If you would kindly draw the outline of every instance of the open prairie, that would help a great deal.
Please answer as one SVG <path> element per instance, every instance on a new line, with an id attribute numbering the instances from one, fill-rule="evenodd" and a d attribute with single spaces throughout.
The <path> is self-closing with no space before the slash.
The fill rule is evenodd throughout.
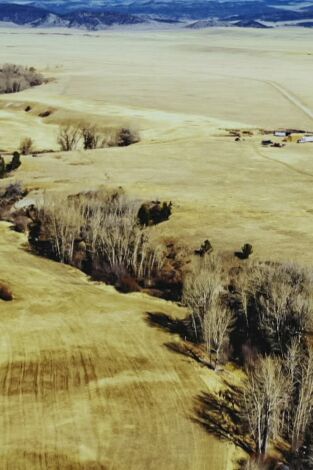
<path id="1" fill-rule="evenodd" d="M 27 197 L 36 199 L 42 190 L 71 193 L 103 187 L 123 187 L 129 195 L 140 199 L 173 201 L 173 214 L 169 221 L 156 227 L 156 237 L 179 240 L 193 250 L 208 238 L 215 249 L 232 253 L 246 243 L 252 243 L 256 258 L 312 263 L 313 206 L 312 201 L 313 165 L 313 144 L 288 143 L 284 148 L 262 148 L 262 129 L 291 128 L 313 131 L 313 32 L 298 29 L 268 30 L 214 29 L 202 31 L 151 31 L 119 30 L 94 34 L 2 29 L 0 33 L 0 62 L 34 66 L 54 80 L 42 86 L 0 98 L 0 149 L 14 151 L 23 137 L 32 137 L 37 149 L 55 151 L 22 158 L 22 165 L 13 177 L 1 182 L 1 186 L 17 179 L 32 191 Z M 237 448 L 208 434 L 193 418 L 194 398 L 205 389 L 219 386 L 217 375 L 165 347 L 165 343 L 179 339 L 147 324 L 147 312 L 161 312 L 178 317 L 185 316 L 185 310 L 174 304 L 139 294 L 121 295 L 112 288 L 92 283 L 80 271 L 34 256 L 25 249 L 26 238 L 9 230 L 8 224 L 0 224 L 0 280 L 10 283 L 16 298 L 10 305 L 0 303 L 2 340 L 0 344 L 0 402 L 1 406 L 0 467 L 7 469 L 155 469 L 232 470 L 241 453 Z M 140 132 L 141 142 L 129 147 L 67 152 L 58 152 L 57 135 L 60 123 L 87 121 L 106 128 L 129 126 Z M 233 129 L 252 131 L 237 142 L 228 132 Z M 45 111 L 52 112 L 48 117 L 38 117 Z"/>
<path id="2" fill-rule="evenodd" d="M 56 135 L 59 122 L 82 118 L 108 126 L 125 124 L 139 129 L 142 142 L 128 149 L 107 149 L 89 153 L 54 154 L 36 159 L 26 157 L 18 178 L 36 187 L 51 187 L 55 189 L 90 188 L 100 184 L 120 185 L 137 197 L 171 199 L 175 206 L 174 216 L 162 230 L 162 235 L 178 234 L 193 247 L 205 238 L 209 238 L 215 248 L 233 251 L 247 241 L 255 246 L 255 254 L 262 258 L 311 260 L 312 216 L 311 190 L 313 175 L 312 145 L 290 144 L 283 149 L 262 149 L 260 134 L 237 143 L 225 133 L 225 128 L 264 128 L 289 127 L 313 131 L 313 96 L 311 91 L 312 63 L 312 32 L 295 29 L 270 31 L 215 29 L 198 32 L 183 31 L 157 32 L 109 32 L 101 34 L 54 34 L 33 32 L 1 31 L 0 61 L 34 65 L 56 80 L 50 84 L 1 99 L 1 147 L 15 149 L 23 136 L 33 137 L 38 149 L 57 148 Z M 48 109 L 55 111 L 49 118 L 41 119 L 37 114 Z M 24 113 L 25 104 L 34 104 L 32 113 Z"/>

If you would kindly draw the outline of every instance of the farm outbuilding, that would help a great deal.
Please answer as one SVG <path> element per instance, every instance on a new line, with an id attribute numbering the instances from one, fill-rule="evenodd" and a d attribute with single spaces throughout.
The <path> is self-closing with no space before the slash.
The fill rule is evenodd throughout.
<path id="1" fill-rule="evenodd" d="M 309 135 L 311 136 L 303 136 L 297 141 L 300 143 L 313 143 L 313 135 Z"/>
<path id="2" fill-rule="evenodd" d="M 290 131 L 286 130 L 276 130 L 278 131 L 274 131 L 274 136 L 279 137 L 286 137 L 290 135 L 291 133 Z"/>
<path id="3" fill-rule="evenodd" d="M 269 146 L 273 144 L 273 141 L 271 140 L 262 140 L 262 142 L 261 142 L 263 146 Z"/>

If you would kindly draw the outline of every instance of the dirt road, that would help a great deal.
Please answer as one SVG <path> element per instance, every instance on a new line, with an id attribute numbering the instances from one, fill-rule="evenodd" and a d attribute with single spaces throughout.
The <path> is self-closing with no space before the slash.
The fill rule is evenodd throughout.
<path id="1" fill-rule="evenodd" d="M 268 81 L 267 83 L 275 89 L 299 110 L 303 112 L 305 115 L 311 119 L 313 119 L 313 111 L 307 106 L 303 103 L 302 103 L 300 99 L 291 92 L 284 87 L 277 83 L 276 82 Z"/>

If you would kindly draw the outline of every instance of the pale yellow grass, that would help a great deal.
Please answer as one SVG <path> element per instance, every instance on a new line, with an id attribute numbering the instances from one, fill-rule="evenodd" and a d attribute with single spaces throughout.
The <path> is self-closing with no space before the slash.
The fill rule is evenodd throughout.
<path id="1" fill-rule="evenodd" d="M 260 258 L 290 259 L 311 263 L 312 221 L 311 191 L 313 176 L 312 146 L 291 144 L 284 149 L 261 149 L 261 135 L 237 144 L 221 129 L 234 127 L 253 128 L 297 127 L 312 130 L 313 96 L 311 92 L 312 60 L 312 32 L 291 29 L 279 31 L 222 30 L 171 32 L 115 32 L 88 36 L 76 34 L 71 35 L 41 34 L 32 31 L 1 33 L 0 62 L 32 63 L 56 80 L 47 85 L 18 94 L 2 97 L 0 113 L 4 113 L 1 147 L 13 149 L 18 145 L 21 133 L 30 135 L 39 148 L 56 148 L 57 122 L 86 119 L 104 126 L 131 125 L 140 131 L 143 140 L 140 144 L 128 149 L 106 149 L 95 152 L 52 155 L 36 160 L 28 158 L 18 173 L 18 178 L 36 187 L 72 190 L 91 189 L 100 184 L 121 185 L 136 197 L 170 199 L 175 203 L 174 217 L 160 231 L 162 235 L 178 235 L 194 248 L 205 238 L 209 238 L 217 249 L 236 250 L 246 241 L 255 245 L 255 252 Z M 45 120 L 38 118 L 39 112 L 53 108 L 54 114 Z M 23 112 L 27 102 L 35 108 L 31 114 Z"/>
<path id="2" fill-rule="evenodd" d="M 293 29 L 281 31 L 212 30 L 201 32 L 116 32 L 91 35 L 1 31 L 0 61 L 36 66 L 56 79 L 47 85 L 0 99 L 1 148 L 15 150 L 22 137 L 32 137 L 37 148 L 55 149 L 58 123 L 86 119 L 103 127 L 132 126 L 141 132 L 142 142 L 132 147 L 48 154 L 37 158 L 25 157 L 16 175 L 1 184 L 18 179 L 34 191 L 29 197 L 39 197 L 42 189 L 71 193 L 106 186 L 123 186 L 131 196 L 146 199 L 173 200 L 174 213 L 170 221 L 157 227 L 158 237 L 174 237 L 194 248 L 208 237 L 215 248 L 232 252 L 247 242 L 254 244 L 256 256 L 265 259 L 292 259 L 301 263 L 312 263 L 312 218 L 313 146 L 290 144 L 285 149 L 262 149 L 260 134 L 238 143 L 226 135 L 224 128 L 294 127 L 312 129 L 312 32 Z M 20 249 L 23 238 L 2 225 L 0 251 L 1 277 L 12 285 L 17 299 L 11 304 L 1 304 L 1 326 L 0 358 L 2 365 L 1 454 L 0 467 L 12 469 L 62 468 L 83 469 L 98 468 L 228 470 L 234 469 L 234 448 L 211 437 L 191 420 L 193 399 L 200 391 L 213 386 L 213 375 L 182 357 L 169 352 L 162 343 L 170 340 L 170 336 L 147 325 L 144 319 L 145 311 L 158 311 L 180 316 L 185 313 L 173 305 L 139 295 L 121 296 L 111 288 L 90 284 L 84 276 L 72 269 L 36 257 Z M 37 114 L 48 109 L 55 110 L 49 118 L 41 119 Z M 25 114 L 24 107 L 30 103 L 34 111 Z"/>
<path id="3" fill-rule="evenodd" d="M 218 386 L 212 374 L 190 360 L 171 352 L 164 346 L 164 342 L 176 340 L 172 336 L 148 325 L 145 320 L 146 312 L 161 312 L 183 317 L 185 312 L 172 304 L 139 294 L 124 296 L 115 292 L 113 288 L 91 283 L 79 271 L 31 255 L 23 249 L 24 237 L 8 230 L 8 225 L 1 223 L 0 228 L 1 243 L 0 247 L 1 271 L 14 291 L 15 301 L 1 306 L 0 379 L 1 434 L 0 439 L 0 467 L 12 470 L 55 469 L 197 469 L 232 470 L 240 453 L 233 446 L 211 437 L 194 421 L 194 397 L 209 386 Z"/>

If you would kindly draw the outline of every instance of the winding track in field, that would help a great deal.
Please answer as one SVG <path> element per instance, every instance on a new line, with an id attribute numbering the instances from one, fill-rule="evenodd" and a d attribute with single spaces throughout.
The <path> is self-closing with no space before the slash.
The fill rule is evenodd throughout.
<path id="1" fill-rule="evenodd" d="M 297 96 L 292 93 L 287 89 L 281 85 L 274 81 L 267 81 L 267 80 L 263 82 L 266 83 L 276 90 L 283 96 L 291 103 L 304 113 L 306 116 L 313 120 L 313 111 L 300 100 Z"/>

